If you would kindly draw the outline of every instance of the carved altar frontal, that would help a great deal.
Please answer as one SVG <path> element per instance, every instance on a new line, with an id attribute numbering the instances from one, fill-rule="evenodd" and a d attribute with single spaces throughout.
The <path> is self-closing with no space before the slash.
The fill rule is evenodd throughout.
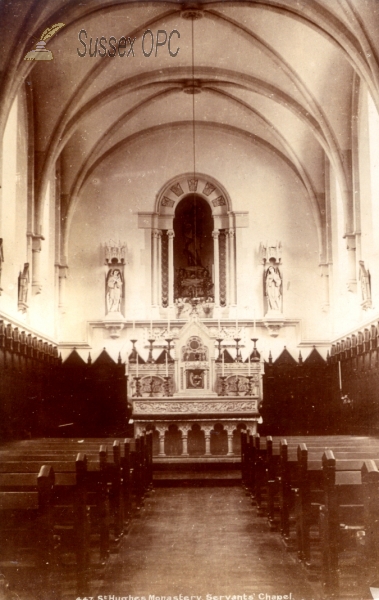
<path id="1" fill-rule="evenodd" d="M 253 413 L 258 413 L 258 403 L 256 399 L 235 399 L 229 398 L 222 400 L 193 400 L 186 397 L 181 399 L 152 401 L 135 400 L 133 404 L 134 415 L 150 415 L 154 416 L 169 415 L 197 414 L 202 415 L 219 415 L 220 417 L 231 414 L 245 414 L 250 417 Z"/>

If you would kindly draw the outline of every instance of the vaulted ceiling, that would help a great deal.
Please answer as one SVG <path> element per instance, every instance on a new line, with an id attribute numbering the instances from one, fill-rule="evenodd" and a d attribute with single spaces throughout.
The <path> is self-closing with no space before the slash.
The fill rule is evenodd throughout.
<path id="1" fill-rule="evenodd" d="M 34 123 L 36 221 L 49 178 L 59 156 L 62 173 L 62 215 L 68 216 L 82 188 L 99 163 L 140 137 L 148 138 L 159 129 L 184 128 L 222 130 L 231 135 L 237 134 L 275 154 L 292 168 L 307 190 L 316 224 L 322 230 L 324 219 L 325 160 L 329 161 L 337 176 L 346 204 L 351 181 L 344 153 L 352 147 L 351 115 L 354 110 L 354 90 L 359 80 L 365 81 L 379 108 L 378 32 L 379 28 L 379 8 L 377 0 L 268 0 L 237 2 L 219 1 L 193 3 L 110 0 L 67 1 L 13 0 L 2 4 L 2 52 L 1 122 L 4 126 L 12 101 L 23 82 L 28 83 Z M 54 54 L 54 62 L 23 61 L 45 28 L 55 23 L 66 24 L 46 45 Z M 90 55 L 96 39 L 101 37 L 106 50 L 114 54 L 109 37 L 137 39 L 111 56 Z M 173 31 L 170 48 L 162 40 Z M 151 30 L 155 44 L 150 56 L 151 36 L 146 30 Z M 159 29 L 161 46 L 156 47 L 156 38 Z"/>

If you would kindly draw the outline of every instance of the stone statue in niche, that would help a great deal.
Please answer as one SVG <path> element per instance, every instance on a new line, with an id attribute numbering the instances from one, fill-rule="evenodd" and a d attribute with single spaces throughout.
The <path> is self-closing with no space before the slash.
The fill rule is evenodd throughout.
<path id="1" fill-rule="evenodd" d="M 268 312 L 281 312 L 282 300 L 282 279 L 280 271 L 274 260 L 270 258 L 269 265 L 265 271 L 264 280 L 265 295 L 267 299 L 267 308 Z"/>
<path id="2" fill-rule="evenodd" d="M 121 313 L 121 305 L 123 282 L 121 271 L 118 267 L 110 269 L 107 276 L 106 287 L 106 297 L 107 309 L 108 313 Z"/>
<path id="3" fill-rule="evenodd" d="M 362 306 L 365 311 L 372 306 L 371 293 L 371 278 L 369 270 L 365 268 L 364 261 L 359 261 L 360 268 L 359 275 L 360 282 L 361 286 L 362 302 Z"/>
<path id="4" fill-rule="evenodd" d="M 264 266 L 263 279 L 263 286 L 266 308 L 266 315 L 271 321 L 278 316 L 282 317 L 283 291 L 283 285 L 281 267 L 282 246 L 280 241 L 272 245 L 260 243 L 260 255 Z"/>
<path id="5" fill-rule="evenodd" d="M 23 273 L 19 272 L 18 285 L 18 309 L 25 313 L 27 307 L 27 302 L 29 279 L 29 263 L 24 263 Z"/>

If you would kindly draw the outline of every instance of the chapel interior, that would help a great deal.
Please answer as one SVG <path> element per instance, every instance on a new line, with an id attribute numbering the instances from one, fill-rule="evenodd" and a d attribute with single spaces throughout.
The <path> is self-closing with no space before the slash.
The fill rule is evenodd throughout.
<path id="1" fill-rule="evenodd" d="M 15 445 L 42 439 L 59 441 L 147 439 L 157 485 L 156 495 L 145 501 L 145 520 L 182 506 L 177 517 L 185 531 L 189 517 L 182 507 L 196 501 L 204 533 L 214 514 L 208 493 L 223 492 L 218 501 L 224 523 L 239 518 L 226 508 L 237 501 L 231 486 L 241 486 L 245 439 L 292 439 L 321 436 L 374 440 L 379 436 L 379 138 L 379 4 L 377 0 L 202 0 L 198 2 L 110 0 L 14 0 L 0 4 L 0 429 L 2 458 Z M 269 565 L 251 594 L 270 593 L 270 600 L 294 589 L 293 598 L 321 598 L 320 588 L 305 587 L 302 575 L 266 587 Z M 125 586 L 114 595 L 169 594 L 156 569 L 156 584 L 124 575 Z M 212 580 L 211 569 L 223 571 L 225 556 L 207 564 L 206 534 L 197 547 L 208 570 L 201 581 Z M 247 530 L 241 520 L 228 541 L 237 550 Z M 133 528 L 129 536 L 137 572 L 140 539 Z M 114 557 L 106 576 L 109 586 L 121 568 Z M 249 582 L 249 559 L 240 558 L 241 581 Z M 276 547 L 272 555 L 282 566 L 284 558 Z M 222 589 L 240 590 L 230 578 Z M 166 562 L 186 559 L 184 550 Z M 183 578 L 197 580 L 188 567 Z M 154 504 L 159 495 L 162 511 Z"/>

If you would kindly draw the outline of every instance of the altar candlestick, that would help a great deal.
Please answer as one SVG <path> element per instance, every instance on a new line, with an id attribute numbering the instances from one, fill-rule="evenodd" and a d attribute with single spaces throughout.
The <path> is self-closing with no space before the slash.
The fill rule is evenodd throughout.
<path id="1" fill-rule="evenodd" d="M 222 376 L 224 376 L 224 350 L 223 348 L 222 355 Z"/>

